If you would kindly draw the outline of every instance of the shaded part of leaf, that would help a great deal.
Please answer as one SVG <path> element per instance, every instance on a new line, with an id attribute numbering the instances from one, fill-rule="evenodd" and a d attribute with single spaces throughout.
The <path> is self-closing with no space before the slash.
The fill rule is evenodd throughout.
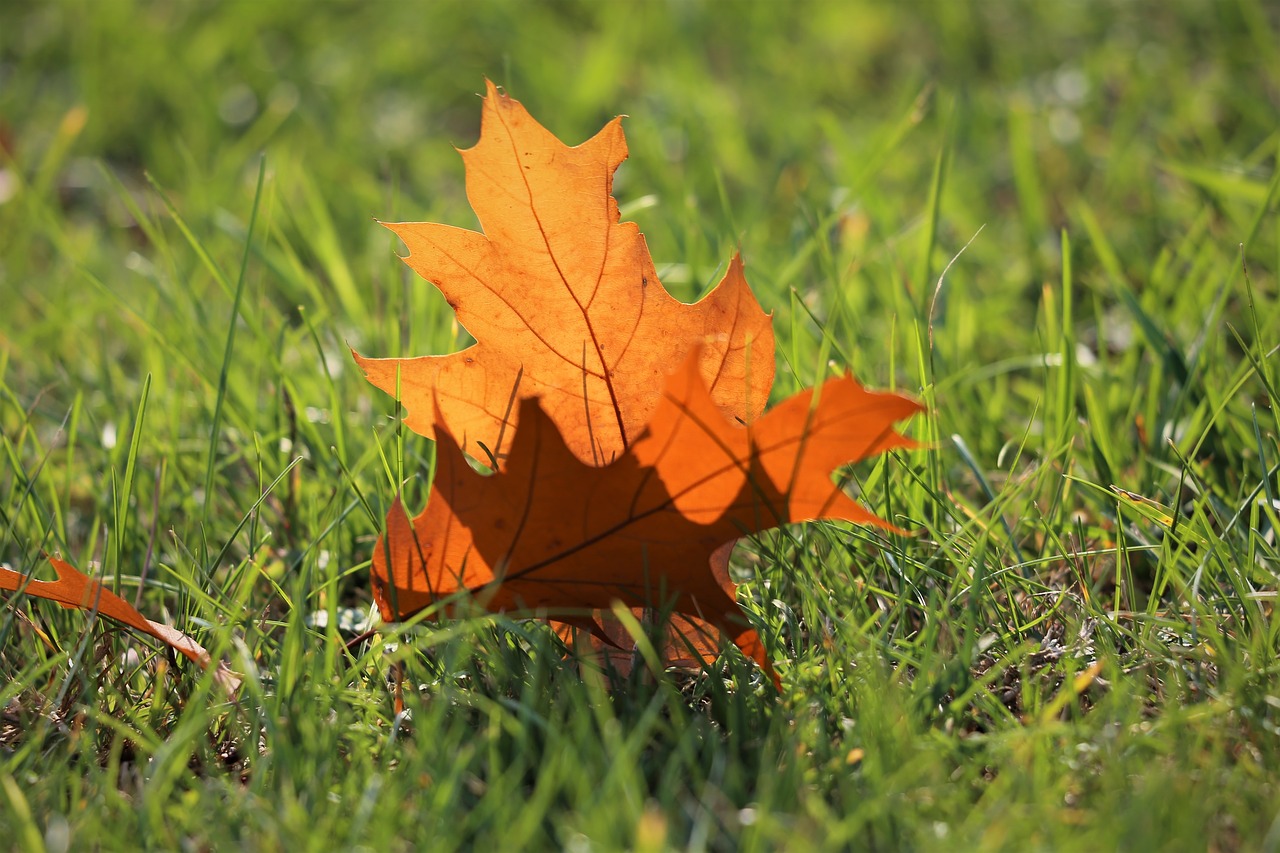
<path id="1" fill-rule="evenodd" d="M 584 464 L 570 450 L 536 400 L 521 403 L 520 422 L 504 470 L 486 477 L 467 466 L 458 443 L 441 431 L 435 490 L 425 509 L 410 524 L 396 507 L 388 519 L 386 537 L 374 550 L 373 570 L 385 619 L 403 618 L 437 599 L 466 590 L 493 611 L 607 611 L 615 600 L 632 609 L 669 604 L 673 612 L 705 621 L 740 644 L 754 660 L 765 657 L 757 636 L 746 628 L 727 572 L 714 570 L 713 554 L 743 536 L 788 523 L 824 518 L 891 526 L 846 496 L 830 477 L 835 468 L 893 448 L 913 446 L 892 425 L 921 410 L 919 404 L 900 395 L 869 392 L 850 377 L 829 380 L 819 391 L 795 395 L 746 428 L 724 419 L 702 379 L 696 350 L 667 381 L 660 405 L 634 445 L 613 463 L 599 468 Z M 386 588 L 395 586 L 400 612 L 390 609 Z"/>

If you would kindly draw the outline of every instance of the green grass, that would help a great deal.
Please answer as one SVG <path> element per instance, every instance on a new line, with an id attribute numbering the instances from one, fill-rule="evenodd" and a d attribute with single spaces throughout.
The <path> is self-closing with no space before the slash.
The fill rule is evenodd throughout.
<path id="1" fill-rule="evenodd" d="M 8 596 L 0 610 L 0 841 L 21 849 L 516 849 L 1280 849 L 1279 442 L 1278 438 L 1280 17 L 1262 0 L 1147 3 L 180 4 L 119 2 L 5 3 L 0 31 L 0 562 L 49 577 L 45 551 L 92 570 L 148 614 L 189 632 L 247 676 L 240 701 L 228 705 L 205 674 L 88 615 Z M 818 524 L 763 536 L 739 549 L 744 604 L 783 675 L 781 695 L 733 653 L 715 673 L 638 678 L 614 691 L 581 674 L 539 623 L 490 616 L 386 628 L 376 641 L 345 648 L 337 616 L 369 607 L 368 562 L 382 517 L 401 484 L 411 506 L 426 500 L 430 443 L 398 428 L 392 402 L 360 379 L 346 346 L 379 356 L 450 351 L 465 338 L 441 297 L 396 260 L 397 243 L 373 218 L 473 224 L 455 151 L 475 141 L 484 76 L 501 84 L 565 141 L 578 142 L 622 112 L 632 152 L 615 185 L 623 210 L 641 224 L 669 290 L 690 301 L 708 288 L 736 248 L 779 334 L 779 397 L 820 379 L 822 352 L 869 384 L 918 394 L 931 408 L 910 430 L 931 447 L 856 468 L 853 483 L 872 507 L 919 536 Z M 396 719 L 387 681 L 399 665 L 410 715 Z"/>

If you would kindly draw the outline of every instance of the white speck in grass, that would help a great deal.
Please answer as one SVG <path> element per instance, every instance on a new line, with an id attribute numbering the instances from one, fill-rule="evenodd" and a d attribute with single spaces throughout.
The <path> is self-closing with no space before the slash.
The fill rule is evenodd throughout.
<path id="1" fill-rule="evenodd" d="M 279 452 L 283 454 L 287 454 L 291 452 L 293 447 L 293 443 L 291 439 L 287 437 L 282 437 L 279 439 L 278 446 Z"/>
<path id="2" fill-rule="evenodd" d="M 371 616 L 362 609 L 356 608 L 339 608 L 337 612 L 337 628 L 340 633 L 347 636 L 357 636 L 368 631 L 373 623 Z M 323 630 L 329 627 L 329 614 L 327 610 L 319 610 L 306 614 L 305 621 L 307 627 L 317 630 Z"/>
<path id="3" fill-rule="evenodd" d="M 1065 108 L 1054 108 L 1049 115 L 1049 127 L 1050 133 L 1059 144 L 1071 144 L 1079 140 L 1082 132 L 1081 122 L 1073 110 Z"/>
<path id="4" fill-rule="evenodd" d="M 318 361 L 316 370 L 322 373 L 327 371 L 330 376 L 335 378 L 343 374 L 349 355 L 346 350 L 339 350 L 325 346 L 324 353 L 324 358 Z"/>
<path id="5" fill-rule="evenodd" d="M 1065 68 L 1056 73 L 1053 85 L 1055 93 L 1063 102 L 1073 105 L 1080 105 L 1087 97 L 1090 88 L 1088 79 L 1084 72 L 1077 68 Z"/>
<path id="6" fill-rule="evenodd" d="M 117 446 L 118 437 L 117 428 L 114 422 L 108 422 L 103 428 L 101 434 L 101 442 L 104 449 L 111 450 Z"/>
<path id="7" fill-rule="evenodd" d="M 242 126 L 252 120 L 258 112 L 258 100 L 252 89 L 244 84 L 236 84 L 225 90 L 220 99 L 218 109 L 219 117 L 227 124 L 233 126 Z"/>
<path id="8" fill-rule="evenodd" d="M 648 194 L 619 205 L 619 217 L 623 220 L 628 220 L 635 214 L 640 211 L 658 206 L 659 202 L 658 196 L 653 194 Z"/>
<path id="9" fill-rule="evenodd" d="M 418 99 L 404 93 L 390 93 L 377 100 L 374 106 L 371 125 L 374 136 L 381 142 L 392 147 L 404 147 L 416 140 L 422 133 L 424 118 L 418 105 Z"/>
<path id="10" fill-rule="evenodd" d="M 14 197 L 17 193 L 18 183 L 12 171 L 7 169 L 0 169 L 0 204 L 4 204 Z"/>
<path id="11" fill-rule="evenodd" d="M 1163 443 L 1167 444 L 1171 442 L 1180 445 L 1185 439 L 1187 435 L 1189 427 L 1188 423 L 1185 419 L 1174 422 L 1167 422 L 1161 426 L 1161 439 Z"/>
<path id="12" fill-rule="evenodd" d="M 71 831 L 70 826 L 66 818 L 60 814 L 55 813 L 49 817 L 44 836 L 45 849 L 50 853 L 65 853 L 70 849 Z"/>
<path id="13" fill-rule="evenodd" d="M 754 824 L 758 817 L 758 813 L 756 809 L 751 807 L 747 807 L 740 810 L 738 814 L 739 823 L 743 826 L 750 826 Z"/>
<path id="14" fill-rule="evenodd" d="M 141 665 L 141 658 L 136 649 L 132 648 L 128 648 L 120 657 L 120 667 L 123 675 L 128 676 L 136 672 Z"/>
<path id="15" fill-rule="evenodd" d="M 150 260 L 143 255 L 135 251 L 131 251 L 125 258 L 125 264 L 126 268 L 141 275 L 151 278 L 155 278 L 155 266 Z"/>
<path id="16" fill-rule="evenodd" d="M 659 279 L 667 285 L 676 285 L 687 284 L 692 281 L 692 276 L 690 267 L 686 264 L 680 263 L 668 263 L 660 266 L 658 270 Z"/>
<path id="17" fill-rule="evenodd" d="M 1081 343 L 1077 343 L 1075 349 L 1075 358 L 1077 362 L 1081 367 L 1089 368 L 1097 366 L 1097 358 L 1092 349 Z"/>

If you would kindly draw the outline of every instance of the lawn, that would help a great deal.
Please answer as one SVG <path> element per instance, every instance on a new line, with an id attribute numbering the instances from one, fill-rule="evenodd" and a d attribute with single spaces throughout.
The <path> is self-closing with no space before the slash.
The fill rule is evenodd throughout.
<path id="1" fill-rule="evenodd" d="M 49 580 L 53 554 L 96 576 L 149 617 L 186 631 L 245 678 L 235 702 L 202 670 L 106 620 L 23 595 L 0 596 L 0 827 L 13 849 L 699 849 L 1280 850 L 1280 497 L 1280 279 L 1280 12 L 1264 0 L 1137 2 L 644 2 L 187 3 L 71 0 L 0 4 L 0 564 Z M 854 465 L 849 490 L 911 535 L 827 521 L 761 534 L 737 547 L 741 604 L 781 676 L 781 690 L 732 647 L 704 671 L 637 672 L 612 684 L 574 659 L 542 622 L 513 613 L 371 625 L 370 557 L 396 494 L 416 509 L 427 501 L 435 446 L 404 428 L 395 401 L 365 382 L 348 349 L 383 357 L 453 352 L 469 340 L 442 296 L 397 259 L 404 247 L 374 220 L 426 220 L 476 228 L 456 150 L 475 143 L 486 77 L 501 85 L 565 142 L 580 143 L 621 113 L 631 153 L 613 185 L 624 217 L 640 223 L 666 288 L 687 302 L 709 291 L 736 250 L 778 336 L 775 402 L 845 368 L 871 387 L 906 392 L 929 407 L 905 429 L 925 446 Z"/>

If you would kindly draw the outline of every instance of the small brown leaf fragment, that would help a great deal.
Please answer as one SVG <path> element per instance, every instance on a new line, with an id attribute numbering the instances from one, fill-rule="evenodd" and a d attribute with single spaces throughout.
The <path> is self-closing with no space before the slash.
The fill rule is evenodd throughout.
<path id="1" fill-rule="evenodd" d="M 103 616 L 124 624 L 160 640 L 205 669 L 213 665 L 208 652 L 200 645 L 183 633 L 170 626 L 147 619 L 123 599 L 69 564 L 57 558 L 49 557 L 57 575 L 56 581 L 41 581 L 0 565 L 0 590 L 21 591 L 28 596 L 53 601 L 66 608 L 98 613 Z M 217 663 L 213 680 L 233 698 L 237 693 L 242 679 L 222 662 Z"/>

